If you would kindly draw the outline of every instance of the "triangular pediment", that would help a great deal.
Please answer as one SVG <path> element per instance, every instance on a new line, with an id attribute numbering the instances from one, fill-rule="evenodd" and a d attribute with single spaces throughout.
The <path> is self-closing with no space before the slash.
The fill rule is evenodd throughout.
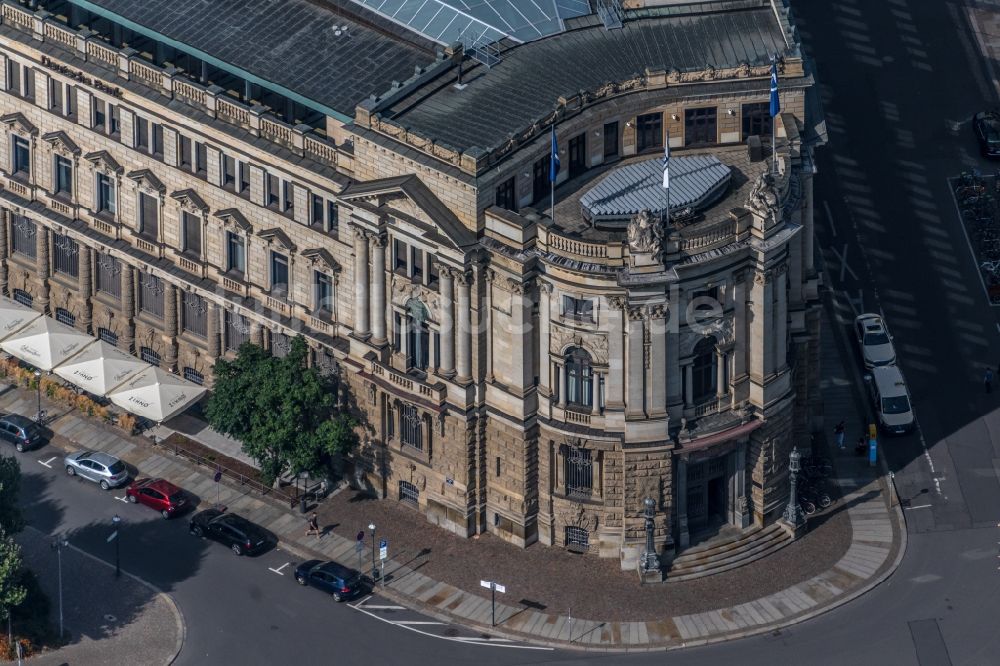
<path id="1" fill-rule="evenodd" d="M 183 190 L 173 192 L 170 196 L 177 201 L 183 206 L 188 206 L 199 210 L 204 213 L 209 211 L 209 205 L 192 189 L 188 188 Z"/>
<path id="2" fill-rule="evenodd" d="M 408 218 L 412 218 L 432 228 L 454 249 L 463 251 L 477 242 L 475 234 L 462 224 L 458 218 L 415 174 L 352 184 L 340 196 L 341 201 L 376 208 L 391 215 L 395 211 Z"/>
<path id="3" fill-rule="evenodd" d="M 224 226 L 236 229 L 244 233 L 248 234 L 252 233 L 252 226 L 243 214 L 237 208 L 230 208 L 217 211 L 214 216 L 222 220 Z"/>
<path id="4" fill-rule="evenodd" d="M 294 252 L 296 248 L 294 244 L 284 231 L 278 228 L 270 228 L 259 232 L 258 236 L 270 243 L 277 243 L 290 252 Z"/>
<path id="5" fill-rule="evenodd" d="M 155 175 L 150 169 L 139 169 L 128 173 L 127 177 L 133 180 L 138 184 L 143 185 L 156 191 L 163 195 L 166 191 L 166 187 Z"/>
<path id="6" fill-rule="evenodd" d="M 17 112 L 0 116 L 0 122 L 17 132 L 22 134 L 37 135 L 39 130 L 22 114 Z"/>
<path id="7" fill-rule="evenodd" d="M 323 248 L 312 248 L 302 251 L 302 256 L 310 261 L 314 265 L 322 265 L 332 272 L 336 273 L 340 272 L 341 268 L 330 252 Z"/>
<path id="8" fill-rule="evenodd" d="M 80 154 L 81 150 L 70 138 L 65 132 L 60 130 L 48 133 L 40 137 L 58 151 L 74 155 Z"/>
<path id="9" fill-rule="evenodd" d="M 91 162 L 96 166 L 105 170 L 119 174 L 124 171 L 123 167 L 106 151 L 102 150 L 85 154 L 83 158 Z"/>

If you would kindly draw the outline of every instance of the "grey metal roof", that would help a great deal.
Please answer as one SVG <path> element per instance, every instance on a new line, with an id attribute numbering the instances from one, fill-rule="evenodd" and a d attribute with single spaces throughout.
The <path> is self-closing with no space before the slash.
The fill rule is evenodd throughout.
<path id="1" fill-rule="evenodd" d="M 323 105 L 345 116 L 353 117 L 356 104 L 371 95 L 386 92 L 394 80 L 402 81 L 412 77 L 416 66 L 427 66 L 434 58 L 429 42 L 426 49 L 418 47 L 419 37 L 407 35 L 406 41 L 382 26 L 365 24 L 350 18 L 331 3 L 322 6 L 307 0 L 70 0 L 85 9 L 133 24 L 176 43 L 179 48 L 189 47 Z"/>
<path id="2" fill-rule="evenodd" d="M 595 16 L 574 19 L 581 27 L 505 51 L 501 62 L 488 71 L 467 71 L 464 90 L 441 84 L 436 90 L 423 89 L 381 113 L 401 125 L 462 151 L 474 146 L 488 150 L 503 143 L 508 136 L 547 116 L 556 108 L 558 98 L 586 90 L 595 90 L 607 82 L 627 80 L 648 68 L 685 71 L 703 70 L 708 64 L 718 69 L 735 67 L 745 62 L 752 66 L 767 65 L 771 54 L 785 52 L 786 45 L 781 28 L 769 3 L 756 6 L 736 10 L 694 14 L 667 15 L 626 21 L 622 29 L 607 31 Z"/>
<path id="3" fill-rule="evenodd" d="M 603 218 L 629 218 L 645 208 L 656 214 L 666 208 L 666 192 L 662 186 L 663 172 L 662 158 L 654 158 L 616 168 L 582 196 L 580 202 L 588 219 Z M 731 168 L 712 155 L 695 155 L 670 158 L 669 196 L 670 211 L 678 211 L 689 207 L 696 210 L 714 201 L 728 186 L 731 176 Z"/>

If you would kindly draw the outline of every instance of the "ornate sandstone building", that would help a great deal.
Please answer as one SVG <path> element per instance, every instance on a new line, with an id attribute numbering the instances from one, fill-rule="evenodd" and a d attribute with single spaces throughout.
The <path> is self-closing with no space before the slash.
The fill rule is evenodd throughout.
<path id="1" fill-rule="evenodd" d="M 643 499 L 654 499 L 656 546 L 668 559 L 713 532 L 736 538 L 779 517 L 788 493 L 787 459 L 793 444 L 808 446 L 809 423 L 819 414 L 817 276 L 813 260 L 813 151 L 824 139 L 813 77 L 784 0 L 483 3 L 468 12 L 445 0 L 383 3 L 370 0 L 2 0 L 0 107 L 0 291 L 184 376 L 210 385 L 212 363 L 247 340 L 283 354 L 291 335 L 304 335 L 317 365 L 345 380 L 365 422 L 359 469 L 364 481 L 388 499 L 410 503 L 430 521 L 464 536 L 490 532 L 522 547 L 534 542 L 589 551 L 634 567 L 643 545 Z M 772 121 L 768 109 L 770 57 L 778 56 L 782 113 Z M 549 175 L 553 125 L 561 161 L 551 207 Z M 671 147 L 669 204 L 661 179 L 665 141 Z"/>

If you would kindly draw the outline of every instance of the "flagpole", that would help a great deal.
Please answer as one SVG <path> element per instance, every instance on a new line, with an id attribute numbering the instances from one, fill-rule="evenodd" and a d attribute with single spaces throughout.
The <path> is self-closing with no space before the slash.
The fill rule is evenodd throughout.
<path id="1" fill-rule="evenodd" d="M 670 221 L 670 211 L 669 206 L 670 202 L 669 191 L 669 179 L 667 185 L 664 189 L 665 191 L 665 225 L 669 225 Z M 669 129 L 666 130 L 666 155 L 669 155 L 669 148 L 670 136 Z M 664 168 L 668 169 L 670 165 L 666 164 Z"/>

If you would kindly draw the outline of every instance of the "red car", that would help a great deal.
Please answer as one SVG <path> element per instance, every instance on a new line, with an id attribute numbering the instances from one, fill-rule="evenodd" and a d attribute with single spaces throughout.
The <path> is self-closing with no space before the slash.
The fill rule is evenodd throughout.
<path id="1" fill-rule="evenodd" d="M 160 512 L 163 517 L 168 519 L 172 516 L 181 512 L 187 505 L 187 499 L 184 492 L 172 483 L 162 479 L 140 479 L 126 489 L 126 495 L 130 503 L 141 503 Z"/>

